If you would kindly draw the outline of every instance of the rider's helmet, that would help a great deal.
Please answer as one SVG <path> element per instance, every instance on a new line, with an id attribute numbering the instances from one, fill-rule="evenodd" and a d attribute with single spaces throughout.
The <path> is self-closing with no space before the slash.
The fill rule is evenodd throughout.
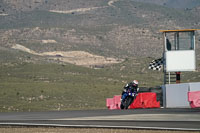
<path id="1" fill-rule="evenodd" d="M 138 87 L 138 81 L 137 80 L 133 80 L 132 83 L 133 88 L 134 87 Z"/>

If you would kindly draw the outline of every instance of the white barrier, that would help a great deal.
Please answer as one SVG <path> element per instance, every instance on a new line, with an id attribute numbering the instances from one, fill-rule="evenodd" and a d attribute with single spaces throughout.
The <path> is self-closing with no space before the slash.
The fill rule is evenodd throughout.
<path id="1" fill-rule="evenodd" d="M 162 86 L 163 92 L 163 106 L 166 108 L 190 108 L 190 103 L 188 101 L 188 92 L 191 91 L 200 91 L 200 82 L 196 82 L 198 83 L 190 83 L 174 84 L 167 84 Z"/>

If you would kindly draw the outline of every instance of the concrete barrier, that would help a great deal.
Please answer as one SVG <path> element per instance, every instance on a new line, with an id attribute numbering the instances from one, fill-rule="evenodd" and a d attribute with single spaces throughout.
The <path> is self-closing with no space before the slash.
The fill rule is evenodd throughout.
<path id="1" fill-rule="evenodd" d="M 190 102 L 188 100 L 188 92 L 193 91 L 200 91 L 200 82 L 195 82 L 197 83 L 189 83 L 173 84 L 167 84 L 162 86 L 163 92 L 163 106 L 166 108 L 190 108 L 191 106 L 190 107 Z"/>

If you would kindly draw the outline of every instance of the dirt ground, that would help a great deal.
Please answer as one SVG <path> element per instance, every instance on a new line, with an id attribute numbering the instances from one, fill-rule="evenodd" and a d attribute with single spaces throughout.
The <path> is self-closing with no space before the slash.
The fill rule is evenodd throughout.
<path id="1" fill-rule="evenodd" d="M 187 131 L 174 131 L 156 130 L 140 130 L 122 129 L 105 129 L 97 128 L 99 129 L 93 128 L 45 128 L 37 127 L 33 128 L 19 127 L 12 128 L 6 127 L 0 127 L 0 133 L 187 133 L 189 132 Z M 200 132 L 198 132 L 190 131 L 189 133 L 200 133 Z"/>
<path id="2" fill-rule="evenodd" d="M 14 45 L 11 47 L 14 49 L 20 50 L 31 54 L 42 56 L 45 56 L 55 60 L 60 60 L 60 61 L 69 63 L 81 66 L 85 66 L 88 67 L 97 65 L 101 66 L 102 65 L 106 65 L 118 63 L 122 62 L 124 60 L 120 59 L 110 58 L 97 55 L 92 54 L 84 51 L 55 51 L 49 52 L 37 53 L 37 52 L 26 47 L 22 45 L 18 44 Z M 54 42 L 54 40 L 43 40 L 43 43 Z"/>

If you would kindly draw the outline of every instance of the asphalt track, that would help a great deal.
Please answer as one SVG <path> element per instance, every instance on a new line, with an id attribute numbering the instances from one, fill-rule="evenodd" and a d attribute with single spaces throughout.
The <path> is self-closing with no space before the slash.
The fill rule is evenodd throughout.
<path id="1" fill-rule="evenodd" d="M 56 127 L 68 127 L 91 128 L 116 128 L 139 129 L 153 129 L 173 130 L 196 131 L 200 131 L 200 109 L 164 109 L 158 108 L 160 109 L 144 109 L 122 110 L 91 110 L 69 111 L 65 111 L 43 112 L 18 112 L 4 113 L 0 113 L 0 126 L 43 126 L 47 127 L 51 126 Z"/>

